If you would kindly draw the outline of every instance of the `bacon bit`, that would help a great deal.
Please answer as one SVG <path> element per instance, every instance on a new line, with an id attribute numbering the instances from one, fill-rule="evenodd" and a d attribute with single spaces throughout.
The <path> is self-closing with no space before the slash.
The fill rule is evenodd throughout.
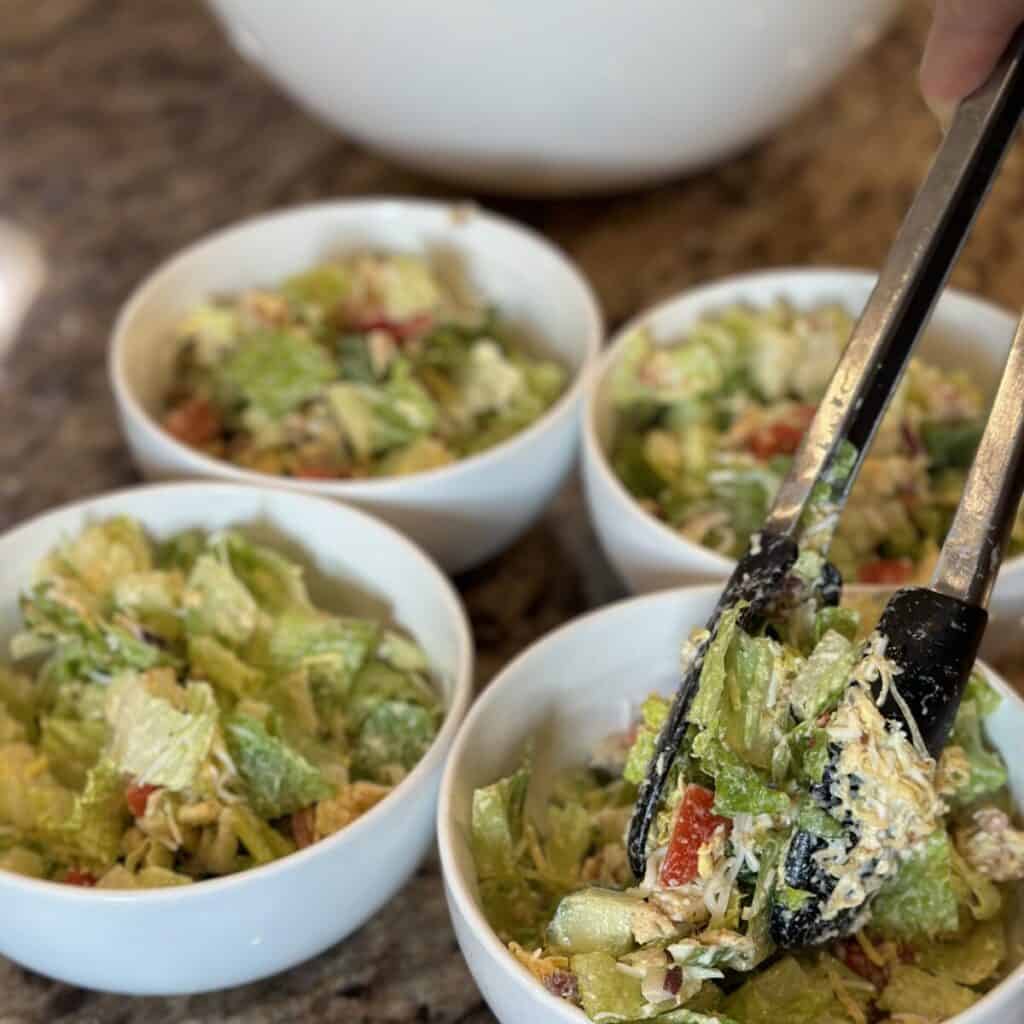
<path id="1" fill-rule="evenodd" d="M 315 807 L 308 807 L 291 814 L 291 829 L 293 838 L 297 846 L 301 849 L 308 847 L 316 841 L 315 826 Z"/>
<path id="2" fill-rule="evenodd" d="M 177 439 L 184 443 L 194 447 L 209 443 L 219 437 L 222 427 L 218 413 L 206 398 L 193 397 L 172 408 L 165 416 L 163 424 L 165 429 Z"/>
<path id="3" fill-rule="evenodd" d="M 854 939 L 847 939 L 839 944 L 836 951 L 839 959 L 852 971 L 872 984 L 880 991 L 884 988 L 888 981 L 888 970 L 873 963 L 859 943 Z"/>
<path id="4" fill-rule="evenodd" d="M 145 816 L 148 800 L 151 794 L 161 787 L 155 785 L 143 784 L 130 784 L 125 791 L 125 799 L 129 809 L 135 818 L 141 818 Z"/>
<path id="5" fill-rule="evenodd" d="M 429 313 L 424 313 L 401 321 L 392 319 L 382 315 L 367 315 L 357 319 L 350 325 L 356 330 L 362 332 L 369 332 L 375 330 L 381 330 L 389 333 L 399 342 L 408 340 L 429 330 L 433 323 L 433 316 Z"/>
<path id="6" fill-rule="evenodd" d="M 98 879 L 95 875 L 88 871 L 74 868 L 69 868 L 63 881 L 67 884 L 82 887 L 94 887 L 97 883 Z"/>
<path id="7" fill-rule="evenodd" d="M 555 970 L 545 976 L 543 980 L 544 987 L 550 992 L 560 998 L 573 1002 L 579 1002 L 579 992 L 577 980 L 574 974 L 563 970 Z"/>
<path id="8" fill-rule="evenodd" d="M 678 965 L 673 965 L 666 973 L 663 986 L 666 991 L 673 995 L 677 995 L 682 986 L 683 976 L 682 968 Z"/>
<path id="9" fill-rule="evenodd" d="M 879 559 L 865 563 L 858 569 L 858 580 L 865 583 L 884 584 L 898 584 L 906 582 L 912 578 L 914 573 L 914 562 L 908 558 L 897 558 L 895 559 Z"/>

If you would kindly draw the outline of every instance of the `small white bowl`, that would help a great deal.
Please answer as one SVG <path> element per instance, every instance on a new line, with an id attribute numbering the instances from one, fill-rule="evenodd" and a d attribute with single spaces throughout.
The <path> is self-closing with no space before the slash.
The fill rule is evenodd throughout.
<path id="1" fill-rule="evenodd" d="M 134 516 L 157 539 L 184 529 L 236 527 L 277 544 L 306 565 L 313 598 L 323 607 L 381 615 L 410 631 L 427 653 L 447 712 L 439 734 L 418 765 L 382 802 L 341 832 L 269 865 L 180 888 L 144 891 L 95 890 L 30 879 L 0 870 L 0 954 L 45 975 L 89 988 L 133 994 L 178 994 L 230 987 L 281 971 L 315 955 L 355 930 L 394 895 L 415 870 L 431 844 L 437 791 L 445 757 L 471 698 L 472 646 L 465 614 L 450 584 L 421 551 L 389 527 L 360 512 L 333 502 L 285 492 L 232 485 L 195 483 L 139 487 L 75 503 L 44 514 L 1 536 L 0 650 L 4 651 L 19 622 L 18 593 L 31 582 L 36 565 L 47 552 L 90 522 L 118 515 Z"/>
<path id="2" fill-rule="evenodd" d="M 632 591 L 641 593 L 670 586 L 728 577 L 736 562 L 682 536 L 639 505 L 616 475 L 608 457 L 616 429 L 616 415 L 610 397 L 611 372 L 621 357 L 627 337 L 641 325 L 650 328 L 657 343 L 669 343 L 682 337 L 700 317 L 739 302 L 763 308 L 781 297 L 802 310 L 833 302 L 858 315 L 873 288 L 876 275 L 858 270 L 789 268 L 734 276 L 687 290 L 638 316 L 615 335 L 592 376 L 584 399 L 582 461 L 587 505 L 601 543 L 609 559 Z M 916 351 L 922 357 L 944 368 L 968 367 L 978 384 L 993 393 L 1016 327 L 1016 318 L 993 304 L 950 288 L 939 299 L 929 326 Z M 1014 581 L 1024 610 L 1024 556 L 1007 560 L 992 600 L 993 607 L 1000 606 Z"/>
<path id="3" fill-rule="evenodd" d="M 769 134 L 792 113 L 817 96 L 882 33 L 900 7 L 899 0 L 846 0 L 826 5 L 819 0 L 633 0 L 624 3 L 541 0 L 482 4 L 474 0 L 404 0 L 400 5 L 312 0 L 209 0 L 238 50 L 303 105 L 344 133 L 423 171 L 476 187 L 522 194 L 571 194 L 634 186 L 718 161 Z"/>
<path id="4" fill-rule="evenodd" d="M 641 701 L 651 692 L 672 693 L 677 683 L 680 644 L 692 627 L 704 624 L 720 593 L 718 584 L 673 590 L 624 601 L 574 621 L 535 644 L 509 665 L 478 699 L 456 737 L 442 781 L 438 813 L 438 839 L 447 900 L 460 947 L 486 1001 L 502 1024 L 587 1024 L 583 1012 L 546 991 L 509 953 L 486 921 L 480 902 L 469 838 L 472 793 L 477 788 L 492 783 L 517 767 L 529 740 L 533 743 L 534 783 L 542 789 L 556 770 L 581 763 L 598 740 L 630 724 Z M 1017 806 L 1024 804 L 1024 756 L 1019 738 L 1024 734 L 1024 701 L 987 668 L 986 673 L 1005 700 L 988 723 L 988 736 L 1009 762 L 1011 786 Z M 1020 1020 L 1024 1009 L 1024 966 L 1020 966 L 970 1010 L 952 1019 L 950 1024 L 998 1024 Z"/>
<path id="5" fill-rule="evenodd" d="M 583 377 L 597 356 L 603 336 L 602 315 L 589 285 L 562 251 L 528 229 L 470 206 L 395 199 L 326 202 L 293 208 L 252 219 L 207 236 L 163 264 L 136 289 L 117 318 L 109 354 L 109 373 L 125 437 L 141 474 L 152 479 L 203 477 L 273 486 L 344 500 L 376 513 L 426 548 L 450 572 L 459 572 L 481 562 L 510 544 L 541 512 L 563 480 L 575 457 Z M 499 446 L 446 467 L 406 477 L 332 481 L 303 481 L 257 473 L 207 456 L 175 440 L 159 423 L 174 364 L 173 334 L 184 313 L 210 296 L 270 285 L 340 252 L 365 248 L 432 253 L 460 264 L 469 284 L 511 321 L 527 328 L 545 354 L 558 360 L 570 374 L 566 392 L 537 422 Z"/>

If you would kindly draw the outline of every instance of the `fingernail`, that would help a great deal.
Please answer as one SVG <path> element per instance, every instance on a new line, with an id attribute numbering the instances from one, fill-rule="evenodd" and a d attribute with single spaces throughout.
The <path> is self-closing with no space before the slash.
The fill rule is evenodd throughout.
<path id="1" fill-rule="evenodd" d="M 929 108 L 937 120 L 943 133 L 947 132 L 951 124 L 957 105 L 955 101 L 942 100 L 934 97 L 927 97 L 926 101 Z"/>

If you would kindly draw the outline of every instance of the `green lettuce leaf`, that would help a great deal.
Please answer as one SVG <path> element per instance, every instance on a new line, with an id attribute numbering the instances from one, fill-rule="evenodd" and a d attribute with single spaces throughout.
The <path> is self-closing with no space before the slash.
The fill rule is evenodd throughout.
<path id="1" fill-rule="evenodd" d="M 653 694 L 645 700 L 641 708 L 642 723 L 637 731 L 636 737 L 629 752 L 623 774 L 626 781 L 638 785 L 644 778 L 650 761 L 654 754 L 658 734 L 668 714 L 670 703 L 666 698 Z"/>
<path id="2" fill-rule="evenodd" d="M 723 1005 L 725 1012 L 744 1024 L 779 1024 L 784 1021 L 788 1024 L 817 1024 L 832 1007 L 836 1000 L 827 979 L 807 970 L 792 956 L 786 956 L 749 980 L 727 997 Z"/>
<path id="3" fill-rule="evenodd" d="M 798 719 L 802 721 L 813 720 L 835 703 L 848 686 L 851 674 L 860 657 L 860 651 L 849 639 L 837 632 L 829 630 L 822 637 L 794 679 L 790 699 L 791 706 Z"/>
<path id="4" fill-rule="evenodd" d="M 437 693 L 414 671 L 398 670 L 374 657 L 365 663 L 354 678 L 345 708 L 346 720 L 354 732 L 358 732 L 366 720 L 382 703 L 397 701 L 420 706 L 434 714 L 438 712 L 439 704 Z"/>
<path id="5" fill-rule="evenodd" d="M 732 751 L 722 743 L 712 738 L 711 733 L 703 732 L 696 737 L 692 746 L 692 754 L 700 760 L 703 770 L 715 778 L 715 813 L 729 817 L 740 813 L 759 814 L 785 814 L 790 810 L 791 800 L 786 793 L 771 787 L 758 771 L 745 763 Z"/>
<path id="6" fill-rule="evenodd" d="M 747 606 L 742 602 L 724 611 L 719 621 L 717 633 L 707 650 L 701 672 L 698 690 L 692 702 L 689 713 L 689 721 L 700 726 L 716 737 L 720 737 L 724 734 L 723 707 L 726 696 L 726 682 L 728 677 L 727 656 L 738 629 L 738 619 Z"/>
<path id="7" fill-rule="evenodd" d="M 962 985 L 977 986 L 993 977 L 1007 956 L 1007 947 L 1004 922 L 999 919 L 977 923 L 966 936 L 958 936 L 953 940 L 941 942 L 932 942 L 918 949 L 916 953 L 916 965 L 939 977 L 943 977 Z"/>
<path id="8" fill-rule="evenodd" d="M 878 1006 L 891 1014 L 903 1013 L 912 1014 L 926 1019 L 943 1020 L 953 1017 L 967 1009 L 979 999 L 979 995 L 947 978 L 934 975 L 919 968 L 903 964 L 897 964 L 892 967 L 889 981 L 878 1000 Z"/>
<path id="9" fill-rule="evenodd" d="M 183 576 L 178 572 L 151 571 L 127 574 L 114 582 L 112 598 L 117 610 L 137 622 L 149 632 L 167 640 L 175 640 L 182 632 L 181 602 L 184 586 Z"/>
<path id="10" fill-rule="evenodd" d="M 119 770 L 140 783 L 162 786 L 173 791 L 181 791 L 192 785 L 212 746 L 218 719 L 218 708 L 211 689 L 206 683 L 191 683 L 177 696 L 179 708 L 166 698 L 175 696 L 174 688 L 151 674 L 124 676 L 114 683 L 108 696 L 107 715 L 112 731 L 110 755 Z"/>
<path id="11" fill-rule="evenodd" d="M 273 819 L 307 807 L 332 795 L 333 790 L 316 767 L 282 741 L 269 733 L 260 722 L 243 715 L 234 715 L 224 721 L 224 732 L 229 751 L 245 784 L 252 808 L 263 818 Z"/>
<path id="12" fill-rule="evenodd" d="M 92 865 L 110 866 L 119 858 L 121 840 L 127 821 L 123 778 L 117 766 L 109 758 L 103 758 L 89 771 L 83 792 L 75 799 L 73 810 L 63 827 L 64 845 L 75 851 L 80 859 Z"/>
<path id="13" fill-rule="evenodd" d="M 642 1018 L 644 1009 L 648 1005 L 641 992 L 641 980 L 619 971 L 615 959 L 607 953 L 591 952 L 572 956 L 570 960 L 571 969 L 576 976 L 583 1008 L 589 1019 L 604 1021 L 629 1021 Z"/>
<path id="14" fill-rule="evenodd" d="M 212 636 L 231 647 L 240 648 L 250 640 L 260 625 L 262 617 L 261 610 L 250 592 L 227 564 L 214 554 L 204 554 L 196 560 L 189 574 L 183 600 L 185 606 L 187 627 L 190 634 Z"/>
<path id="15" fill-rule="evenodd" d="M 882 934 L 893 938 L 910 940 L 954 933 L 959 924 L 958 901 L 955 887 L 952 843 L 945 829 L 934 832 L 912 856 L 902 863 L 897 874 L 881 888 L 872 905 L 872 926 Z"/>
<path id="16" fill-rule="evenodd" d="M 227 406 L 247 405 L 274 419 L 278 419 L 317 394 L 323 386 L 337 377 L 337 370 L 329 354 L 319 345 L 297 332 L 264 330 L 251 334 L 234 347 L 213 371 L 214 385 L 222 403 Z"/>
<path id="17" fill-rule="evenodd" d="M 90 770 L 97 761 L 108 737 L 108 725 L 101 719 L 70 719 L 52 716 L 47 716 L 40 720 L 40 750 L 46 755 L 52 771 L 61 783 L 75 790 L 81 789 Z"/>
<path id="18" fill-rule="evenodd" d="M 152 567 L 153 549 L 140 524 L 131 518 L 121 516 L 87 526 L 73 539 L 52 553 L 41 565 L 37 575 L 39 583 L 54 582 L 63 577 L 70 577 L 100 600 L 108 598 L 119 579 L 137 572 L 146 572 Z"/>
<path id="19" fill-rule="evenodd" d="M 213 543 L 227 560 L 232 571 L 261 606 L 274 614 L 292 607 L 309 608 L 311 604 L 304 580 L 304 574 L 301 566 L 289 560 L 270 547 L 252 542 L 236 532 L 226 531 L 217 535 Z"/>
<path id="20" fill-rule="evenodd" d="M 211 636 L 196 635 L 189 637 L 188 648 L 191 676 L 196 680 L 208 682 L 219 690 L 239 698 L 253 698 L 259 695 L 264 686 L 265 677 L 263 672 L 247 664 L 232 650 Z"/>
<path id="21" fill-rule="evenodd" d="M 363 721 L 355 743 L 353 762 L 353 775 L 381 782 L 392 782 L 415 766 L 429 747 L 436 733 L 436 716 L 421 705 L 398 701 L 382 701 L 371 710 Z"/>
<path id="22" fill-rule="evenodd" d="M 960 746 L 965 752 L 970 768 L 970 778 L 948 799 L 952 806 L 964 806 L 982 797 L 998 791 L 1007 783 L 1007 769 L 1001 756 L 986 743 L 983 731 L 983 719 L 996 710 L 1000 701 L 999 695 L 977 674 L 972 674 L 956 717 L 950 743 Z"/>
<path id="23" fill-rule="evenodd" d="M 478 876 L 482 879 L 514 879 L 517 875 L 518 848 L 523 836 L 525 802 L 530 779 L 530 767 L 528 759 L 516 772 L 488 786 L 474 790 L 471 817 L 471 846 Z"/>
<path id="24" fill-rule="evenodd" d="M 579 883 L 582 863 L 592 843 L 594 828 L 591 814 L 579 803 L 572 802 L 561 806 L 553 805 L 548 808 L 548 825 L 544 847 L 545 859 L 554 876 L 555 881 L 571 888 Z"/>

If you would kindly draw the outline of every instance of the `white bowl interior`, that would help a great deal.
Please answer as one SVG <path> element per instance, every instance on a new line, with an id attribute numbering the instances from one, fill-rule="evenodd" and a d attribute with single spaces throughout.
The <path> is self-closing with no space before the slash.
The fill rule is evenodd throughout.
<path id="1" fill-rule="evenodd" d="M 556 769 L 580 763 L 598 740 L 633 721 L 639 705 L 650 692 L 673 693 L 677 681 L 679 644 L 692 628 L 704 623 L 720 593 L 720 586 L 709 585 L 659 593 L 623 602 L 584 617 L 540 641 L 509 666 L 481 696 L 465 722 L 451 754 L 442 785 L 438 827 L 445 878 L 458 913 L 465 917 L 473 936 L 486 950 L 483 968 L 477 961 L 478 981 L 481 970 L 516 977 L 524 1006 L 533 1006 L 536 1021 L 585 1021 L 584 1014 L 545 992 L 507 952 L 486 923 L 477 899 L 476 874 L 468 841 L 472 792 L 515 769 L 529 740 L 534 744 L 534 788 L 541 794 Z M 1009 762 L 1012 790 L 1018 807 L 1024 806 L 1024 760 L 1019 741 L 1024 732 L 1024 702 L 1003 681 L 988 673 L 1006 699 L 989 722 L 988 735 Z M 968 1014 L 957 1020 L 964 1023 L 989 1019 Z M 1024 983 L 1024 967 L 1015 972 Z"/>
<path id="2" fill-rule="evenodd" d="M 801 310 L 836 303 L 857 316 L 869 297 L 876 275 L 857 270 L 792 268 L 740 275 L 692 289 L 639 315 L 616 334 L 595 373 L 584 404 L 584 447 L 595 471 L 603 477 L 622 518 L 618 531 L 635 530 L 663 546 L 666 564 L 707 579 L 716 573 L 727 574 L 735 562 L 676 533 L 644 510 L 632 498 L 616 476 L 609 460 L 618 422 L 611 398 L 610 379 L 629 335 L 638 327 L 648 327 L 658 345 L 680 340 L 699 318 L 739 302 L 760 308 L 782 298 Z M 1010 314 L 988 302 L 949 288 L 940 298 L 915 354 L 945 369 L 968 368 L 975 382 L 990 394 L 994 392 L 1017 322 Z M 1024 560 L 1012 559 L 1006 568 L 1024 569 Z"/>
<path id="3" fill-rule="evenodd" d="M 126 306 L 115 330 L 113 358 L 115 374 L 148 415 L 159 422 L 177 351 L 173 336 L 183 317 L 200 302 L 259 286 L 274 287 L 285 278 L 333 256 L 366 249 L 424 254 L 454 283 L 463 285 L 496 307 L 504 318 L 523 329 L 537 350 L 556 359 L 575 375 L 596 350 L 595 304 L 588 288 L 557 249 L 529 231 L 471 207 L 398 200 L 372 200 L 317 204 L 263 216 L 213 234 L 181 252 L 146 280 Z"/>

